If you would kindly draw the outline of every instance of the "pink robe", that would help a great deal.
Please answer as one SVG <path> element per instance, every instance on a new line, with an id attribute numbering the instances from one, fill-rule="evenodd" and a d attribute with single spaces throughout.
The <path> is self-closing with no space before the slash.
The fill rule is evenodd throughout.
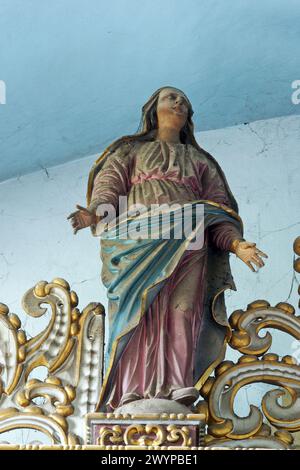
<path id="1" fill-rule="evenodd" d="M 194 369 L 196 345 L 200 330 L 206 289 L 207 245 L 209 239 L 218 250 L 229 250 L 233 240 L 242 236 L 239 230 L 228 221 L 209 228 L 205 234 L 204 248 L 196 251 L 186 251 L 175 270 L 144 315 L 125 348 L 115 370 L 114 383 L 106 403 L 112 410 L 118 406 L 123 394 L 134 392 L 145 398 L 160 397 L 169 397 L 172 391 L 181 388 L 194 386 Z M 173 144 L 158 141 L 136 142 L 134 146 L 123 144 L 109 157 L 95 178 L 90 209 L 95 210 L 100 203 L 111 203 L 117 208 L 119 195 L 127 195 L 128 207 L 138 202 L 148 206 L 154 203 L 178 203 L 182 204 L 201 199 L 213 201 L 230 207 L 230 203 L 224 183 L 212 162 L 195 148 L 187 144 Z"/>

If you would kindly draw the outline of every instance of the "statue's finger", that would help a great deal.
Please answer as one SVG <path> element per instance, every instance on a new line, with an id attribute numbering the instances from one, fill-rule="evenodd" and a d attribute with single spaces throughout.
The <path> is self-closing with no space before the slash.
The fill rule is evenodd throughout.
<path id="1" fill-rule="evenodd" d="M 72 225 L 73 227 L 77 227 L 78 226 L 79 227 L 81 225 L 79 220 L 77 219 L 73 219 Z"/>
<path id="2" fill-rule="evenodd" d="M 83 217 L 81 215 L 79 218 L 79 224 L 81 227 L 82 228 L 86 226 L 86 223 Z"/>
<path id="3" fill-rule="evenodd" d="M 258 262 L 252 259 L 251 258 L 251 263 L 258 267 L 259 268 L 260 267 Z"/>
<path id="4" fill-rule="evenodd" d="M 253 263 L 259 268 L 262 267 L 262 266 L 259 260 L 258 260 L 252 256 L 251 261 Z"/>
<path id="5" fill-rule="evenodd" d="M 265 263 L 264 262 L 260 257 L 259 260 L 261 267 L 265 266 Z"/>
<path id="6" fill-rule="evenodd" d="M 261 251 L 262 250 L 256 249 L 256 253 L 260 255 L 261 256 L 266 257 L 264 258 L 268 258 L 268 255 Z"/>
<path id="7" fill-rule="evenodd" d="M 74 215 L 75 217 L 78 212 L 79 211 L 77 211 L 73 212 L 66 218 L 69 219 L 70 219 L 74 217 Z"/>
<path id="8" fill-rule="evenodd" d="M 250 262 L 251 261 L 247 261 L 246 263 L 250 269 L 254 272 L 256 272 L 254 268 Z"/>
<path id="9" fill-rule="evenodd" d="M 253 255 L 252 259 L 259 263 L 260 266 L 263 267 L 265 265 L 263 261 L 259 256 L 255 255 Z"/>
<path id="10" fill-rule="evenodd" d="M 78 208 L 78 209 L 89 213 L 88 209 L 82 206 L 78 205 L 75 206 Z"/>

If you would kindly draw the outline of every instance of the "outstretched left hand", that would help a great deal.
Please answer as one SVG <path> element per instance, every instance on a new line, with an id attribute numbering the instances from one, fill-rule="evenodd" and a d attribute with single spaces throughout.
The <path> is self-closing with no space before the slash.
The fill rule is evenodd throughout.
<path id="1" fill-rule="evenodd" d="M 265 265 L 261 257 L 268 258 L 268 255 L 263 252 L 256 247 L 256 243 L 245 241 L 239 241 L 236 246 L 234 251 L 237 257 L 241 259 L 253 272 L 257 272 L 253 266 L 252 263 L 256 265 L 259 269 Z"/>

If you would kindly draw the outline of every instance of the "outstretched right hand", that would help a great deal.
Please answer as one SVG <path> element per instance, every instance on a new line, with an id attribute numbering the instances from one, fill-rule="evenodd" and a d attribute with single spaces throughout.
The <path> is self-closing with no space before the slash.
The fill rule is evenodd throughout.
<path id="1" fill-rule="evenodd" d="M 87 227 L 91 226 L 91 225 L 96 223 L 96 215 L 88 210 L 88 209 L 83 207 L 79 205 L 76 205 L 76 206 L 78 210 L 74 212 L 73 212 L 66 218 L 70 220 L 74 230 L 74 234 L 75 234 L 80 230 Z"/>

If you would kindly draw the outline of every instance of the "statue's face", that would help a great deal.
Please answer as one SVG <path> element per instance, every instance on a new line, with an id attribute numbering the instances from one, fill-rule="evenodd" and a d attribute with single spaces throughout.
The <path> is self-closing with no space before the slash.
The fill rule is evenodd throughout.
<path id="1" fill-rule="evenodd" d="M 159 94 L 157 105 L 157 109 L 158 127 L 171 127 L 175 128 L 179 130 L 185 125 L 187 119 L 188 113 L 188 104 L 186 99 L 184 95 L 178 90 L 170 88 L 164 88 Z"/>

